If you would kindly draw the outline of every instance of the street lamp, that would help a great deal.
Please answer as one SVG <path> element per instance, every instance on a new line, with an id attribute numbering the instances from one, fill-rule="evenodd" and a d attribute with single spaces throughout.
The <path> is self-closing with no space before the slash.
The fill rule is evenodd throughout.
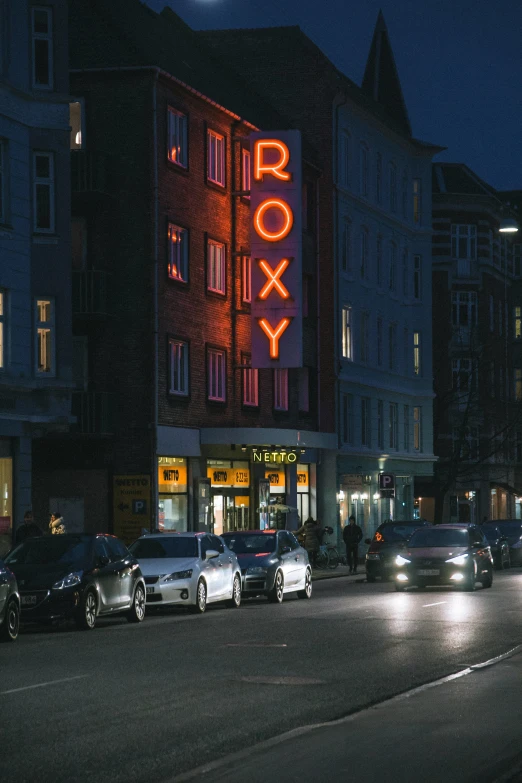
<path id="1" fill-rule="evenodd" d="M 501 219 L 499 229 L 498 229 L 500 233 L 516 233 L 519 229 L 518 224 L 515 219 L 510 217 L 508 217 Z"/>

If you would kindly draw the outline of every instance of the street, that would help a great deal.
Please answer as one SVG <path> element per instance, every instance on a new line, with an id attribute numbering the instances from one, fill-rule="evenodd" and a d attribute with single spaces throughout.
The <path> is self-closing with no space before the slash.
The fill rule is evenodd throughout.
<path id="1" fill-rule="evenodd" d="M 25 628 L 17 643 L 0 648 L 0 699 L 1 733 L 0 778 L 16 783 L 31 781 L 162 781 L 301 726 L 337 719 L 415 687 L 504 654 L 522 642 L 522 568 L 495 574 L 494 588 L 469 594 L 442 587 L 396 594 L 391 583 L 368 584 L 342 578 L 315 582 L 312 601 L 288 597 L 280 607 L 261 600 L 246 601 L 239 610 L 211 606 L 204 616 L 192 616 L 181 610 L 157 615 L 150 612 L 142 626 L 132 626 L 120 618 L 101 619 L 93 632 L 80 633 L 70 627 L 55 629 Z M 375 736 L 375 756 L 384 742 L 394 737 Z M 372 760 L 361 751 L 360 763 L 371 770 Z M 426 698 L 436 700 L 438 688 L 426 691 Z M 323 779 L 336 779 L 334 768 Z M 365 736 L 371 738 L 371 720 Z M 393 722 L 384 723 L 392 733 Z"/>

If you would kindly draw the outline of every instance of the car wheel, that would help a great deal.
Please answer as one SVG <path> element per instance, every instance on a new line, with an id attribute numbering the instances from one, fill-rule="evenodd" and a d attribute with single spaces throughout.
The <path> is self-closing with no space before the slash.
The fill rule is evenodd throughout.
<path id="1" fill-rule="evenodd" d="M 474 566 L 472 571 L 464 581 L 463 586 L 463 590 L 467 592 L 471 592 L 475 591 L 476 587 L 477 574 L 476 571 L 476 565 L 474 562 Z"/>
<path id="2" fill-rule="evenodd" d="M 268 594 L 268 598 L 269 602 L 274 603 L 280 604 L 283 602 L 284 592 L 284 581 L 282 572 L 279 569 L 276 574 L 273 587 Z"/>
<path id="3" fill-rule="evenodd" d="M 207 605 L 207 590 L 206 585 L 203 579 L 200 579 L 197 584 L 196 597 L 196 604 L 192 607 L 192 611 L 197 614 L 202 614 L 206 611 Z"/>
<path id="4" fill-rule="evenodd" d="M 303 590 L 297 591 L 298 598 L 305 599 L 310 599 L 312 596 L 312 577 L 311 570 L 307 569 L 305 577 L 305 586 Z"/>
<path id="5" fill-rule="evenodd" d="M 369 575 L 367 572 L 366 577 L 366 579 L 368 583 L 373 583 L 376 581 L 376 577 L 373 575 Z"/>
<path id="6" fill-rule="evenodd" d="M 20 610 L 16 600 L 12 599 L 8 604 L 3 625 L 0 628 L 0 641 L 7 642 L 11 642 L 15 641 L 19 633 L 20 617 Z"/>
<path id="7" fill-rule="evenodd" d="M 133 623 L 140 623 L 145 619 L 146 605 L 146 599 L 143 587 L 139 584 L 136 588 L 134 595 L 132 606 L 126 615 L 128 622 Z"/>
<path id="8" fill-rule="evenodd" d="M 93 590 L 88 590 L 82 598 L 78 612 L 75 618 L 75 621 L 78 628 L 82 630 L 93 630 L 96 624 L 97 602 L 96 596 Z"/>
<path id="9" fill-rule="evenodd" d="M 239 608 L 241 603 L 241 582 L 240 578 L 237 573 L 234 578 L 232 594 L 232 598 L 226 602 L 228 607 L 235 608 Z"/>
<path id="10" fill-rule="evenodd" d="M 483 578 L 482 583 L 483 588 L 488 588 L 492 587 L 493 581 L 493 569 L 491 566 L 489 570 L 488 569 L 488 574 Z"/>

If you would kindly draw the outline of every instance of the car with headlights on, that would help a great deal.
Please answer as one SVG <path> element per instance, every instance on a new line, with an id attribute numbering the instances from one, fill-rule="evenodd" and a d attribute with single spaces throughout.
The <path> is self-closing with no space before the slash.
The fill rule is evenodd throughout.
<path id="1" fill-rule="evenodd" d="M 22 622 L 42 622 L 73 618 L 80 629 L 93 630 L 99 616 L 123 614 L 130 623 L 141 623 L 145 616 L 145 584 L 137 561 L 120 539 L 108 534 L 65 534 L 30 538 L 17 546 L 5 557 L 5 564 L 15 573 L 20 593 Z"/>
<path id="2" fill-rule="evenodd" d="M 376 578 L 387 580 L 392 578 L 395 565 L 395 558 L 402 550 L 411 536 L 418 528 L 430 525 L 426 520 L 414 520 L 391 522 L 384 522 L 377 529 L 372 540 L 366 538 L 365 542 L 369 547 L 365 557 L 366 582 L 375 582 Z"/>
<path id="3" fill-rule="evenodd" d="M 310 599 L 312 595 L 312 573 L 307 552 L 300 545 L 297 539 L 291 532 L 282 530 L 251 530 L 226 533 L 222 536 L 228 547 L 236 554 L 241 570 L 244 597 L 262 595 L 267 596 L 269 601 L 275 603 L 282 603 L 285 594 L 295 592 L 299 598 Z"/>
<path id="4" fill-rule="evenodd" d="M 510 549 L 508 540 L 497 525 L 493 523 L 485 523 L 480 526 L 487 539 L 490 547 L 496 569 L 502 570 L 510 567 L 511 563 Z"/>
<path id="5" fill-rule="evenodd" d="M 184 605 L 189 607 L 196 613 L 204 613 L 208 603 L 225 602 L 229 607 L 238 608 L 241 602 L 241 571 L 235 554 L 226 546 L 221 538 L 212 534 L 187 532 L 185 533 L 164 533 L 143 535 L 130 546 L 131 552 L 139 561 L 145 580 L 148 604 L 158 606 Z"/>
<path id="6" fill-rule="evenodd" d="M 489 522 L 498 526 L 503 536 L 505 536 L 509 545 L 511 565 L 522 566 L 522 520 L 518 519 L 496 519 Z"/>
<path id="7" fill-rule="evenodd" d="M 11 642 L 16 640 L 19 631 L 20 617 L 20 598 L 14 573 L 0 559 L 0 641 Z"/>
<path id="8" fill-rule="evenodd" d="M 413 533 L 404 550 L 396 556 L 394 576 L 396 590 L 402 591 L 411 586 L 422 588 L 428 585 L 457 585 L 468 591 L 474 591 L 478 581 L 485 588 L 491 587 L 493 582 L 493 560 L 489 544 L 480 526 L 460 524 L 447 524 L 420 528 Z"/>

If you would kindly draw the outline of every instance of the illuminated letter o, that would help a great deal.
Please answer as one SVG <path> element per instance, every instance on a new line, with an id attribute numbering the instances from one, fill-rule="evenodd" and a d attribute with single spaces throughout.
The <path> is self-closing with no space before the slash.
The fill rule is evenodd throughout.
<path id="1" fill-rule="evenodd" d="M 293 225 L 293 213 L 289 205 L 283 200 L 276 198 L 270 198 L 262 202 L 257 208 L 254 214 L 254 226 L 257 233 L 261 238 L 271 242 L 282 241 L 290 232 Z M 283 228 L 276 232 L 269 232 L 264 225 L 264 216 L 267 210 L 272 208 L 280 211 L 283 216 L 284 222 Z"/>
<path id="2" fill-rule="evenodd" d="M 297 455 L 293 453 L 289 453 L 288 456 L 288 462 L 291 463 L 295 462 L 297 459 Z"/>

